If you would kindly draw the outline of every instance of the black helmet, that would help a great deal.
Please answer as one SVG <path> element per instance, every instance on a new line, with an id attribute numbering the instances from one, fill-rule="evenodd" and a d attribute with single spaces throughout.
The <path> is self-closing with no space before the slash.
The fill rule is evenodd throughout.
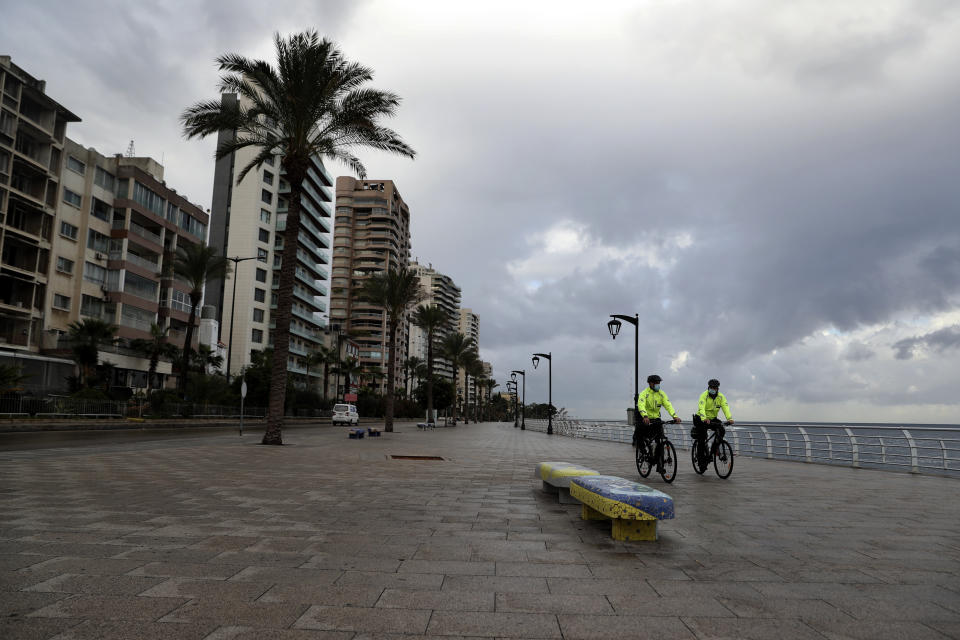
<path id="1" fill-rule="evenodd" d="M 662 380 L 660 376 L 655 374 L 653 374 L 648 376 L 647 380 L 648 384 L 651 383 L 660 383 Z"/>
<path id="2" fill-rule="evenodd" d="M 719 380 L 715 379 L 710 379 L 708 382 L 708 388 L 719 388 L 720 385 Z"/>

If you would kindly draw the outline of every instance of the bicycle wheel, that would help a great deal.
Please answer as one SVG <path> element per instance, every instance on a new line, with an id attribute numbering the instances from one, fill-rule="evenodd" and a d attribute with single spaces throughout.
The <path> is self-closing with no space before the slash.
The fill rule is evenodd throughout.
<path id="1" fill-rule="evenodd" d="M 659 472 L 663 479 L 667 484 L 672 483 L 676 476 L 677 463 L 676 451 L 672 443 L 668 440 L 664 440 L 662 445 L 661 458 L 662 467 Z"/>
<path id="2" fill-rule="evenodd" d="M 725 479 L 731 474 L 734 462 L 734 456 L 731 445 L 723 440 L 717 447 L 713 458 L 713 462 L 716 473 L 720 478 Z"/>
<path id="3" fill-rule="evenodd" d="M 705 441 L 697 439 L 693 443 L 691 450 L 691 456 L 694 470 L 698 474 L 704 474 L 709 464 L 708 456 L 705 455 L 706 445 Z"/>
<path id="4" fill-rule="evenodd" d="M 636 450 L 636 464 L 639 475 L 643 478 L 648 477 L 652 469 L 652 454 L 649 443 L 642 439 Z"/>

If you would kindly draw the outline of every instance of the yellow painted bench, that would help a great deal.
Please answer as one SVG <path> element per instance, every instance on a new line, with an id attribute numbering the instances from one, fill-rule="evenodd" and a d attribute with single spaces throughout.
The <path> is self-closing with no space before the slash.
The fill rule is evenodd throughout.
<path id="1" fill-rule="evenodd" d="M 587 475 L 592 476 L 601 475 L 597 471 L 567 462 L 541 462 L 536 466 L 535 476 L 541 479 L 543 483 L 543 488 L 545 492 L 557 494 L 560 503 L 575 504 L 578 502 L 571 498 L 569 490 L 571 478 Z"/>
<path id="2" fill-rule="evenodd" d="M 612 520 L 612 538 L 623 541 L 657 541 L 657 524 L 659 520 L 674 518 L 674 506 L 672 498 L 667 494 L 638 483 L 614 476 L 595 475 L 575 477 L 570 480 L 569 489 L 571 496 L 582 503 L 582 519 L 587 520 Z"/>

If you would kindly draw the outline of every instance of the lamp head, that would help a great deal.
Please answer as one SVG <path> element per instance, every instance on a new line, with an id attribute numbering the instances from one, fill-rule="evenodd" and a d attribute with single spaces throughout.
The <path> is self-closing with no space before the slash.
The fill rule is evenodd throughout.
<path id="1" fill-rule="evenodd" d="M 608 329 L 614 341 L 620 330 L 622 323 L 618 319 L 614 318 L 607 323 Z"/>
<path id="2" fill-rule="evenodd" d="M 538 366 L 540 359 L 538 356 L 533 356 L 532 361 L 532 363 L 535 370 Z"/>
<path id="3" fill-rule="evenodd" d="M 513 382 L 516 382 L 517 376 L 516 372 L 512 372 L 511 374 L 511 378 Z"/>

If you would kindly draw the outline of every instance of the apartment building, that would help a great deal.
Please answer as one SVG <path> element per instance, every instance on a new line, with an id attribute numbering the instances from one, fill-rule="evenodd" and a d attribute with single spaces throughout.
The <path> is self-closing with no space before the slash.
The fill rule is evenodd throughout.
<path id="1" fill-rule="evenodd" d="M 450 277 L 437 271 L 429 264 L 425 266 L 413 261 L 409 268 L 417 274 L 424 297 L 422 304 L 439 306 L 448 316 L 448 328 L 435 334 L 434 361 L 434 374 L 452 381 L 454 380 L 453 368 L 449 361 L 440 357 L 437 345 L 447 333 L 456 332 L 459 322 L 459 310 L 461 299 L 461 290 Z M 428 345 L 426 332 L 411 323 L 409 331 L 409 342 L 408 357 L 417 357 L 426 362 Z"/>
<path id="2" fill-rule="evenodd" d="M 408 317 L 400 320 L 396 342 L 398 356 L 396 362 L 389 364 L 387 319 L 384 309 L 358 299 L 357 295 L 365 280 L 374 274 L 407 266 L 410 258 L 409 209 L 393 182 L 389 180 L 360 180 L 349 177 L 338 177 L 336 181 L 336 208 L 330 304 L 330 323 L 341 323 L 360 345 L 360 364 L 371 370 L 379 370 L 386 374 L 388 366 L 393 366 L 397 381 L 403 378 L 402 366 L 408 341 Z M 385 375 L 378 385 L 380 391 L 385 390 Z"/>
<path id="3" fill-rule="evenodd" d="M 62 197 L 60 177 L 67 124 L 81 119 L 45 94 L 45 81 L 35 78 L 12 62 L 10 56 L 0 56 L 0 191 L 0 350 L 38 353 L 41 343 L 52 245 L 58 231 L 55 218 L 57 204 Z"/>
<path id="4" fill-rule="evenodd" d="M 205 302 L 218 308 L 220 340 L 227 345 L 231 374 L 235 375 L 251 361 L 251 353 L 272 346 L 274 324 L 270 314 L 277 308 L 277 294 L 290 188 L 278 156 L 250 172 L 237 184 L 237 175 L 258 153 L 250 146 L 216 162 L 211 219 L 210 242 L 225 256 L 245 259 L 238 262 L 232 277 L 208 282 Z M 303 185 L 295 287 L 293 294 L 288 369 L 295 383 L 315 385 L 323 374 L 311 367 L 309 371 L 305 360 L 323 341 L 323 330 L 327 324 L 324 313 L 327 309 L 333 181 L 319 158 L 314 157 Z M 234 137 L 234 131 L 222 131 L 217 144 Z M 225 104 L 237 103 L 237 95 L 225 94 L 221 97 Z"/>
<path id="5" fill-rule="evenodd" d="M 118 326 L 119 344 L 100 356 L 115 365 L 112 386 L 142 388 L 147 386 L 148 361 L 124 346 L 137 338 L 149 339 L 152 323 L 168 330 L 168 341 L 183 349 L 190 309 L 190 285 L 173 276 L 173 263 L 179 246 L 206 242 L 209 215 L 164 183 L 164 167 L 149 157 L 107 156 L 67 138 L 63 147 L 63 167 L 56 213 L 57 228 L 52 241 L 51 269 L 44 313 L 51 340 L 47 349 L 67 354 L 70 346 L 63 339 L 70 323 L 88 318 L 97 318 Z M 171 363 L 161 361 L 151 387 L 162 386 L 171 369 Z M 192 347 L 197 348 L 197 332 Z"/>
<path id="6" fill-rule="evenodd" d="M 468 339 L 472 339 L 475 347 L 479 352 L 479 316 L 473 313 L 471 308 L 459 308 L 457 316 L 457 331 L 465 335 Z M 476 397 L 472 382 L 468 386 L 468 381 L 473 379 L 468 377 L 465 370 L 461 369 L 458 373 L 460 377 L 460 388 L 466 390 L 465 395 L 466 401 L 471 405 L 476 402 Z"/>

